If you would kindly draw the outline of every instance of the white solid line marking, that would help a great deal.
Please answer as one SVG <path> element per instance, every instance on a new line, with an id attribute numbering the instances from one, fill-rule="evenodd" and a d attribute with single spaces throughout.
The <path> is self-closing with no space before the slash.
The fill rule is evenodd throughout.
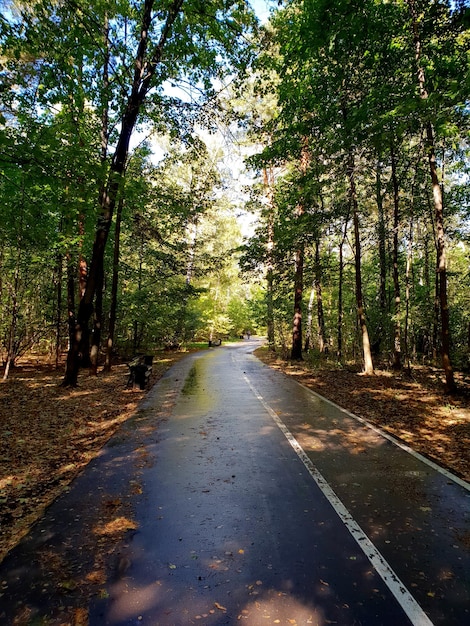
<path id="1" fill-rule="evenodd" d="M 282 432 L 303 463 L 309 473 L 329 502 L 363 552 L 398 602 L 414 626 L 433 626 L 433 624 L 381 554 L 357 523 L 323 476 L 316 468 L 295 438 L 275 412 L 264 400 L 245 374 L 242 375 L 254 394 Z"/>
<path id="2" fill-rule="evenodd" d="M 314 396 L 336 408 L 349 417 L 352 418 L 394 444 L 440 473 L 460 486 L 469 491 L 470 491 L 470 484 L 421 454 L 390 434 L 386 432 L 364 419 L 345 409 L 299 382 L 293 379 L 293 381 Z"/>

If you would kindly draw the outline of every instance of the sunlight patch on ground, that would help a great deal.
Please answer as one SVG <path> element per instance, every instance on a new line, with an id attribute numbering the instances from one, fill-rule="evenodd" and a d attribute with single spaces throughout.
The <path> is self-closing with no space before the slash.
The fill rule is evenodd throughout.
<path id="1" fill-rule="evenodd" d="M 323 626 L 330 623 L 324 616 L 323 611 L 304 606 L 301 602 L 291 595 L 286 593 L 273 590 L 269 590 L 264 597 L 259 597 L 246 605 L 239 615 L 238 620 L 251 626 L 258 626 L 262 624 L 285 624 L 293 626 L 310 625 L 319 626 Z M 329 595 L 328 583 L 319 580 L 318 587 L 314 593 L 324 595 Z"/>
<path id="2" fill-rule="evenodd" d="M 117 534 L 124 533 L 130 530 L 137 530 L 137 525 L 134 521 L 129 519 L 124 516 L 121 516 L 110 521 L 104 524 L 101 524 L 95 527 L 93 531 L 96 535 L 100 536 L 107 535 L 113 535 Z"/>

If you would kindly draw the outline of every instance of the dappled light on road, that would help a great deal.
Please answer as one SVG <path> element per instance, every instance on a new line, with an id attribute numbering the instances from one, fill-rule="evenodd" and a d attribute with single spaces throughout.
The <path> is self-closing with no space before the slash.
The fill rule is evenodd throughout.
<path id="1" fill-rule="evenodd" d="M 390 371 L 377 369 L 374 376 L 365 376 L 356 370 L 324 363 L 318 369 L 305 363 L 288 363 L 267 350 L 258 350 L 257 355 L 272 367 L 285 373 L 300 383 L 401 439 L 417 450 L 458 472 L 464 478 L 470 481 L 470 466 L 468 462 L 468 452 L 470 448 L 470 416 L 468 383 L 467 376 L 460 377 L 459 383 L 463 391 L 462 395 L 450 398 L 444 394 L 439 371 L 432 368 L 422 368 L 415 365 L 410 376 L 405 371 L 400 375 Z"/>
<path id="2" fill-rule="evenodd" d="M 87 604 L 89 626 L 129 626 L 136 623 L 182 626 L 199 623 L 209 626 L 331 624 L 396 626 L 407 622 L 403 615 L 418 615 L 416 623 L 429 625 L 424 610 L 441 620 L 466 617 L 469 597 L 464 581 L 468 562 L 468 521 L 463 512 L 463 488 L 351 415 L 257 362 L 247 344 L 192 356 L 178 364 L 147 397 L 131 421 L 126 422 L 62 499 L 50 508 L 36 531 L 6 565 L 2 601 L 11 616 L 26 608 L 32 617 L 49 603 L 52 615 L 63 623 L 80 623 Z M 32 552 L 36 562 L 27 561 Z"/>
<path id="3" fill-rule="evenodd" d="M 337 450 L 347 450 L 350 454 L 355 455 L 363 453 L 370 445 L 379 446 L 385 445 L 386 441 L 377 437 L 373 431 L 365 430 L 359 430 L 353 427 L 347 428 L 335 428 L 333 423 L 331 428 L 326 427 L 323 429 L 313 428 L 307 423 L 303 423 L 295 432 L 296 436 L 301 440 L 304 450 L 309 451 L 327 452 Z"/>
<path id="4" fill-rule="evenodd" d="M 332 623 L 325 614 L 324 609 L 313 607 L 313 602 L 306 604 L 290 593 L 288 580 L 282 586 L 282 590 L 272 589 L 264 589 L 263 582 L 258 580 L 246 586 L 244 593 L 253 597 L 235 610 L 224 600 L 220 598 L 221 592 L 214 591 L 212 600 L 208 596 L 199 598 L 192 587 L 182 589 L 178 596 L 178 602 L 173 608 L 165 603 L 165 598 L 170 592 L 174 598 L 174 589 L 170 590 L 164 582 L 159 580 L 138 588 L 131 588 L 123 581 L 116 584 L 111 592 L 116 599 L 108 616 L 108 624 L 121 624 L 135 616 L 143 615 L 150 612 L 160 624 L 192 624 L 197 623 L 210 625 L 225 624 L 235 625 L 244 623 L 250 626 L 263 626 L 279 624 L 294 626 L 325 626 Z M 325 597 L 329 595 L 328 582 L 320 581 L 313 594 Z"/>

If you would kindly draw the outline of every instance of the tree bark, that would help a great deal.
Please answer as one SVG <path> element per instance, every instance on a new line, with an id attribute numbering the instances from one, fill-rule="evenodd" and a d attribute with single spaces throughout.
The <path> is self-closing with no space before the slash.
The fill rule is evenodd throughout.
<path id="1" fill-rule="evenodd" d="M 302 351 L 302 308 L 303 286 L 304 248 L 300 245 L 295 254 L 295 267 L 294 290 L 294 312 L 292 338 L 291 360 L 303 360 Z"/>
<path id="2" fill-rule="evenodd" d="M 450 347 L 451 343 L 450 332 L 450 324 L 447 291 L 447 269 L 445 235 L 444 226 L 444 214 L 441 188 L 438 178 L 435 153 L 434 148 L 434 138 L 432 126 L 429 121 L 426 130 L 427 131 L 428 153 L 429 164 L 432 182 L 435 209 L 437 236 L 437 268 L 439 283 L 439 298 L 441 321 L 441 355 L 443 368 L 446 382 L 445 387 L 447 392 L 451 394 L 456 392 L 456 387 L 450 355 Z"/>
<path id="3" fill-rule="evenodd" d="M 347 235 L 347 231 L 349 219 L 349 213 L 345 221 L 343 234 L 339 247 L 339 267 L 338 290 L 338 306 L 337 329 L 337 356 L 338 362 L 341 362 L 343 357 L 343 343 L 342 339 L 343 321 L 344 314 L 343 307 L 343 291 L 344 269 L 344 254 L 343 250 Z"/>
<path id="4" fill-rule="evenodd" d="M 411 274 L 412 262 L 413 240 L 413 209 L 411 208 L 409 231 L 408 239 L 405 281 L 405 312 L 404 335 L 404 363 L 409 372 L 411 371 L 410 358 L 409 333 L 410 323 L 410 309 L 411 287 Z"/>
<path id="5" fill-rule="evenodd" d="M 305 198 L 302 198 L 297 205 L 295 212 L 295 216 L 297 223 L 297 237 L 299 242 L 295 254 L 294 298 L 294 309 L 291 356 L 291 360 L 303 360 L 302 351 L 302 310 L 303 288 L 304 254 L 304 249 L 303 234 L 299 228 L 303 216 L 305 212 Z M 310 163 L 310 153 L 308 143 L 308 137 L 303 137 L 300 161 L 300 170 L 304 177 L 308 170 Z"/>
<path id="6" fill-rule="evenodd" d="M 13 285 L 11 291 L 11 303 L 12 301 L 10 323 L 8 331 L 7 350 L 7 354 L 3 380 L 7 380 L 9 375 L 10 370 L 14 363 L 16 357 L 15 342 L 18 320 L 18 311 L 19 307 L 18 302 L 18 295 L 20 276 L 20 264 L 22 252 L 21 242 L 18 240 L 17 256 L 16 261 Z"/>
<path id="7" fill-rule="evenodd" d="M 61 346 L 61 337 L 62 315 L 62 290 L 63 268 L 63 257 L 62 253 L 58 253 L 56 257 L 56 292 L 57 296 L 56 307 L 55 351 L 55 368 L 59 370 L 59 365 Z"/>
<path id="8" fill-rule="evenodd" d="M 307 317 L 305 337 L 304 350 L 306 353 L 310 350 L 311 338 L 311 333 L 313 317 L 313 304 L 315 297 L 315 287 L 313 284 L 310 293 L 309 300 L 307 310 Z"/>
<path id="9" fill-rule="evenodd" d="M 378 212 L 378 229 L 379 251 L 379 297 L 380 319 L 377 333 L 377 337 L 374 343 L 377 349 L 377 353 L 380 355 L 382 339 L 386 335 L 387 305 L 386 280 L 387 274 L 386 243 L 386 233 L 385 216 L 383 203 L 382 180 L 382 166 L 379 153 L 377 160 L 376 171 L 376 201 Z"/>
<path id="10" fill-rule="evenodd" d="M 67 306 L 68 324 L 69 346 L 67 355 L 66 370 L 71 379 L 77 379 L 78 375 L 80 360 L 80 349 L 81 333 L 77 325 L 75 313 L 75 267 L 69 250 L 66 256 L 67 276 Z"/>
<path id="11" fill-rule="evenodd" d="M 122 213 L 124 202 L 123 196 L 121 195 L 118 205 L 116 214 L 115 233 L 113 257 L 113 266 L 111 292 L 111 297 L 109 317 L 108 336 L 106 348 L 106 357 L 104 371 L 111 371 L 112 361 L 112 356 L 116 323 L 117 309 L 117 302 L 119 275 L 120 241 L 120 233 L 121 229 Z"/>
<path id="12" fill-rule="evenodd" d="M 322 285 L 322 274 L 320 256 L 320 242 L 318 238 L 315 243 L 315 275 L 314 280 L 316 296 L 317 310 L 317 325 L 318 345 L 320 353 L 325 353 L 327 349 L 327 345 L 324 312 L 323 308 Z"/>
<path id="13" fill-rule="evenodd" d="M 355 272 L 356 294 L 357 314 L 359 326 L 361 334 L 364 364 L 364 373 L 368 375 L 374 374 L 369 335 L 367 325 L 363 300 L 361 265 L 361 248 L 357 196 L 355 178 L 355 168 L 354 157 L 352 149 L 349 154 L 348 170 L 349 192 L 350 199 L 353 215 L 353 219 L 355 243 Z"/>
<path id="14" fill-rule="evenodd" d="M 91 374 L 96 376 L 98 371 L 99 358 L 99 354 L 101 339 L 103 316 L 103 298 L 104 276 L 102 272 L 97 281 L 97 284 L 95 298 L 95 304 L 93 314 L 93 330 L 91 338 L 90 361 Z"/>
<path id="15" fill-rule="evenodd" d="M 80 301 L 77 317 L 74 341 L 71 343 L 63 385 L 68 386 L 76 386 L 78 376 L 80 347 L 88 329 L 88 324 L 93 311 L 93 301 L 104 270 L 104 254 L 118 195 L 128 156 L 130 140 L 143 103 L 149 90 L 157 68 L 162 58 L 164 48 L 172 27 L 182 7 L 184 0 L 173 0 L 167 12 L 167 17 L 158 43 L 151 59 L 146 59 L 148 44 L 148 35 L 151 24 L 154 0 L 145 0 L 140 39 L 136 55 L 132 88 L 122 119 L 121 128 L 116 148 L 113 156 L 107 181 L 100 198 L 100 208 L 97 223 L 88 278 L 85 292 Z"/>
<path id="16" fill-rule="evenodd" d="M 106 12 L 104 18 L 103 33 L 105 48 L 105 53 L 103 67 L 103 90 L 104 96 L 102 105 L 101 126 L 101 153 L 100 158 L 103 169 L 106 163 L 108 150 L 109 127 L 109 100 L 108 96 L 109 84 L 110 40 L 109 42 L 109 20 Z M 90 359 L 91 373 L 97 376 L 99 360 L 99 355 L 103 322 L 103 299 L 104 277 L 104 269 L 103 267 L 97 282 L 95 298 L 95 305 L 93 313 L 93 329 L 91 341 Z M 103 186 L 100 191 L 100 198 L 103 193 Z"/>
<path id="17" fill-rule="evenodd" d="M 273 196 L 274 180 L 273 171 L 265 168 L 263 172 L 264 185 L 268 202 L 267 229 L 266 273 L 267 291 L 266 297 L 267 307 L 267 329 L 268 347 L 270 351 L 275 351 L 274 303 L 273 301 L 274 283 L 274 200 Z"/>
<path id="18" fill-rule="evenodd" d="M 445 237 L 443 196 L 438 176 L 435 149 L 434 129 L 429 118 L 425 124 L 428 163 L 433 193 L 437 240 L 437 273 L 439 284 L 439 300 L 441 320 L 441 353 L 442 365 L 445 376 L 445 388 L 448 393 L 455 393 L 456 387 L 450 355 L 450 325 L 447 292 L 447 270 Z M 428 98 L 424 68 L 421 63 L 421 41 L 419 31 L 415 0 L 407 0 L 411 15 L 413 39 L 415 48 L 415 57 L 417 69 L 417 78 L 421 99 L 425 102 Z"/>
<path id="19" fill-rule="evenodd" d="M 394 332 L 393 369 L 400 370 L 402 366 L 401 349 L 401 322 L 400 318 L 401 312 L 401 300 L 398 263 L 399 255 L 398 249 L 399 243 L 399 225 L 400 221 L 399 208 L 399 187 L 396 169 L 396 157 L 394 148 L 392 144 L 391 149 L 391 161 L 394 211 L 393 234 L 393 250 L 392 254 L 393 260 L 393 274 L 394 296 Z"/>

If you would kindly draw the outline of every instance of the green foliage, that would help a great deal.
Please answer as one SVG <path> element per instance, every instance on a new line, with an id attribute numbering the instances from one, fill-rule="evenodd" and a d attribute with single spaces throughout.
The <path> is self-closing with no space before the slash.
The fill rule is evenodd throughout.
<path id="1" fill-rule="evenodd" d="M 425 125 L 432 121 L 443 188 L 449 245 L 449 292 L 455 355 L 463 366 L 468 356 L 468 304 L 465 291 L 469 237 L 468 96 L 470 84 L 468 10 L 464 3 L 415 1 L 428 98 L 423 99 L 418 87 L 414 36 L 408 1 L 291 0 L 282 4 L 267 27 L 259 32 L 248 3 L 241 0 L 186 0 L 174 23 L 158 65 L 155 61 L 169 3 L 156 0 L 144 62 L 156 70 L 137 121 L 138 139 L 165 135 L 168 141 L 158 164 L 151 141 L 133 142 L 118 196 L 123 202 L 119 272 L 118 317 L 115 346 L 124 353 L 221 335 L 238 336 L 247 330 L 264 332 L 268 302 L 272 303 L 276 341 L 287 350 L 291 329 L 294 252 L 301 245 L 305 252 L 304 284 L 307 295 L 317 276 L 316 242 L 320 241 L 323 307 L 330 354 L 338 349 L 338 315 L 342 313 L 343 358 L 357 358 L 359 343 L 354 294 L 354 253 L 348 173 L 349 157 L 354 159 L 360 221 L 365 303 L 372 342 L 380 347 L 385 360 L 393 348 L 393 324 L 407 325 L 408 354 L 431 359 L 438 351 L 435 309 L 435 228 L 423 137 Z M 65 347 L 68 283 L 78 305 L 77 265 L 91 256 L 101 191 L 106 180 L 130 92 L 144 2 L 36 0 L 28 3 L 3 2 L 4 18 L 0 19 L 0 251 L 0 312 L 3 355 L 14 356 L 31 344 Z M 207 147 L 199 127 L 215 132 L 225 112 L 250 132 L 250 141 L 262 147 L 249 163 L 267 178 L 246 205 L 260 213 L 256 234 L 244 244 L 233 210 L 246 200 L 230 198 L 220 164 L 223 155 Z M 398 269 L 403 304 L 409 289 L 407 305 L 397 316 L 393 304 L 392 273 L 393 213 L 392 152 L 399 186 Z M 109 313 L 114 233 L 111 229 L 105 260 L 104 313 Z M 228 80 L 235 84 L 230 96 L 217 97 Z M 258 283 L 270 273 L 272 294 Z M 312 337 L 317 336 L 314 297 Z M 385 275 L 385 309 L 380 282 Z M 256 52 L 255 69 L 248 70 Z"/>
<path id="2" fill-rule="evenodd" d="M 285 343 L 285 323 L 292 309 L 293 251 L 300 241 L 305 245 L 304 294 L 313 279 L 315 264 L 313 242 L 320 236 L 323 251 L 322 295 L 330 348 L 336 351 L 338 315 L 342 313 L 343 357 L 358 356 L 358 339 L 354 297 L 354 250 L 347 177 L 350 158 L 354 155 L 354 174 L 360 218 L 364 299 L 372 342 L 385 359 L 393 349 L 393 330 L 398 321 L 407 332 L 407 355 L 434 357 L 438 352 L 434 299 L 435 255 L 435 228 L 423 130 L 430 120 L 433 125 L 446 205 L 447 236 L 456 243 L 468 229 L 468 130 L 469 32 L 465 20 L 466 10 L 443 0 L 431 3 L 416 0 L 418 34 L 421 45 L 420 67 L 426 76 L 427 99 L 418 89 L 415 36 L 408 2 L 292 0 L 276 12 L 266 32 L 259 62 L 259 98 L 272 101 L 275 88 L 277 105 L 270 118 L 260 123 L 260 116 L 252 115 L 252 131 L 264 149 L 249 161 L 258 171 L 276 168 L 276 184 L 264 189 L 272 201 L 254 238 L 247 245 L 242 259 L 244 268 L 251 271 L 272 262 L 275 320 L 283 320 L 278 340 Z M 457 294 L 467 279 L 462 267 L 449 277 L 455 355 L 467 353 L 468 330 Z M 393 208 L 392 154 L 399 188 L 398 266 L 402 307 L 399 316 L 395 313 L 392 278 Z M 343 245 L 342 304 L 338 311 L 340 270 L 338 252 Z M 292 219 L 299 202 L 305 211 L 300 221 Z M 272 228 L 272 251 L 268 252 L 268 228 Z M 451 269 L 456 247 L 451 246 L 449 261 Z M 381 274 L 385 279 L 382 303 Z M 304 295 L 304 322 L 308 314 Z M 380 210 L 384 225 L 378 227 Z"/>

